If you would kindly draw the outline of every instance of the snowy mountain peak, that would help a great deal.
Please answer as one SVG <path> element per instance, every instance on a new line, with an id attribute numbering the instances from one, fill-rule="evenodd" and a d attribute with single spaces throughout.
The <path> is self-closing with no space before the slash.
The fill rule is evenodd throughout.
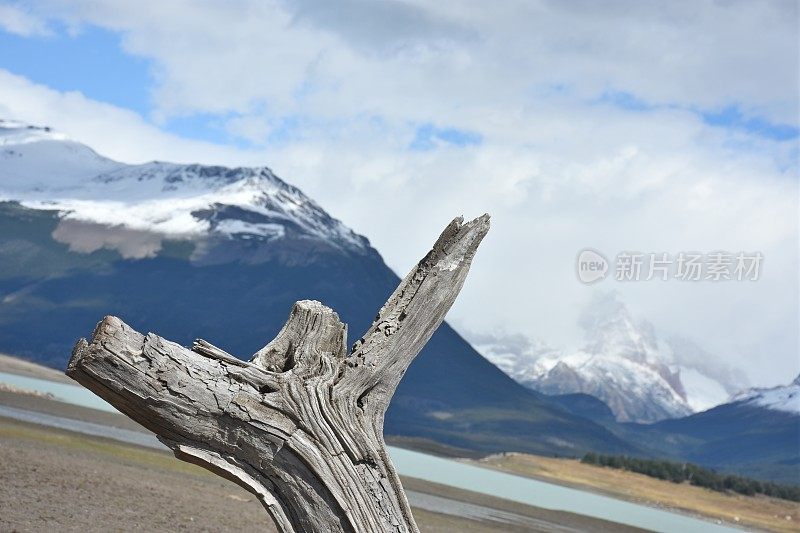
<path id="1" fill-rule="evenodd" d="M 0 119 L 0 193 L 5 197 L 12 193 L 18 195 L 26 192 L 67 189 L 93 176 L 122 166 L 121 164 L 100 156 L 90 148 L 72 140 L 48 127 L 39 127 Z"/>
<path id="2" fill-rule="evenodd" d="M 636 323 L 623 303 L 614 297 L 596 298 L 582 315 L 579 323 L 586 333 L 586 338 L 584 351 L 592 354 L 612 354 L 642 364 L 656 364 L 663 360 L 659 351 L 658 341 L 652 326 L 646 322 Z"/>
<path id="3" fill-rule="evenodd" d="M 787 412 L 800 415 L 800 374 L 793 382 L 787 385 L 768 388 L 755 388 L 744 391 L 731 397 L 730 402 L 741 402 L 745 404 L 763 407 L 774 410 Z"/>
<path id="4" fill-rule="evenodd" d="M 328 214 L 300 190 L 282 181 L 267 167 L 229 167 L 157 162 L 134 165 L 123 164 L 98 155 L 90 148 L 52 130 L 9 121 L 0 121 L 0 200 L 17 201 L 27 208 L 58 210 L 63 220 L 96 224 L 180 238 L 195 238 L 212 235 L 249 239 L 269 240 L 287 238 L 314 239 L 338 249 L 361 253 L 369 249 L 368 241 Z"/>
<path id="5" fill-rule="evenodd" d="M 470 339 L 485 356 L 518 382 L 546 394 L 586 393 L 603 400 L 621 421 L 652 422 L 667 418 L 675 418 L 712 407 L 724 401 L 731 393 L 707 369 L 696 366 L 687 366 L 685 361 L 677 357 L 674 345 L 659 340 L 651 323 L 634 320 L 625 305 L 613 294 L 603 294 L 593 299 L 580 317 L 579 324 L 584 330 L 584 342 L 579 350 L 565 352 L 546 347 L 543 343 L 512 337 L 501 339 L 487 336 Z"/>
<path id="6" fill-rule="evenodd" d="M 572 354 L 543 357 L 534 364 L 529 375 L 529 382 L 533 387 L 548 393 L 582 392 L 596 396 L 607 403 L 618 419 L 625 421 L 651 422 L 667 418 L 683 416 L 692 412 L 680 376 L 679 369 L 673 368 L 671 356 L 661 347 L 651 323 L 634 321 L 625 305 L 614 294 L 596 297 L 582 314 L 579 323 L 584 328 L 585 340 L 583 348 Z"/>

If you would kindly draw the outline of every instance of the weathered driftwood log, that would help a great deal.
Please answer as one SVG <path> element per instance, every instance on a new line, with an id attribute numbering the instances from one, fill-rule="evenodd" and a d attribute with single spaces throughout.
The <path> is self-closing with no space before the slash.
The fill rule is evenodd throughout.
<path id="1" fill-rule="evenodd" d="M 315 301 L 298 301 L 277 337 L 245 362 L 200 339 L 189 350 L 151 333 L 142 335 L 114 316 L 105 317 L 96 328 L 90 341 L 78 340 L 66 373 L 156 434 L 180 459 L 196 463 L 254 492 L 282 531 L 350 532 L 419 531 L 383 440 L 383 417 L 402 375 L 445 317 L 462 286 L 479 243 L 489 229 L 489 216 L 485 215 L 465 224 L 460 217 L 449 225 L 423 260 L 407 275 L 380 311 L 373 324 L 348 354 L 346 350 L 346 327 L 334 311 Z"/>

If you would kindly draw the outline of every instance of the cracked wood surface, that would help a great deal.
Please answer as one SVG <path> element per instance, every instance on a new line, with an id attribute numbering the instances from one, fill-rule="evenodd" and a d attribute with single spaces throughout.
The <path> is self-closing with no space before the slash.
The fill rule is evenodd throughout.
<path id="1" fill-rule="evenodd" d="M 78 340 L 66 373 L 154 433 L 182 460 L 198 464 L 246 488 L 257 496 L 282 531 L 357 532 L 414 532 L 419 531 L 383 440 L 383 416 L 403 374 L 440 324 L 461 289 L 478 246 L 490 227 L 486 215 L 466 223 L 459 217 L 449 224 L 428 254 L 406 276 L 378 314 L 370 329 L 346 352 L 347 329 L 334 311 L 315 301 L 297 301 L 279 335 L 246 362 L 203 340 L 197 340 L 190 350 L 151 333 L 141 334 L 114 316 L 107 316 L 98 324 L 90 341 Z"/>

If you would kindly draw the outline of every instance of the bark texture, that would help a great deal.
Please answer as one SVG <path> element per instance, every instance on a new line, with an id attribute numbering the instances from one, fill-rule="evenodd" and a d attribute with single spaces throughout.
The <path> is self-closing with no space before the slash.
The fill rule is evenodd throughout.
<path id="1" fill-rule="evenodd" d="M 374 323 L 348 353 L 346 347 L 347 329 L 334 311 L 315 301 L 297 301 L 279 335 L 245 362 L 203 340 L 196 340 L 190 350 L 151 333 L 141 334 L 114 316 L 106 316 L 96 327 L 90 342 L 80 338 L 74 349 L 67 374 L 155 433 L 181 459 L 198 464 L 242 486 L 257 496 L 282 531 L 355 532 L 414 532 L 419 531 L 383 440 L 383 417 L 402 375 L 445 317 L 462 286 L 477 248 L 489 228 L 489 216 L 464 223 L 461 217 L 451 222 L 425 257 L 408 274 L 376 316 Z"/>

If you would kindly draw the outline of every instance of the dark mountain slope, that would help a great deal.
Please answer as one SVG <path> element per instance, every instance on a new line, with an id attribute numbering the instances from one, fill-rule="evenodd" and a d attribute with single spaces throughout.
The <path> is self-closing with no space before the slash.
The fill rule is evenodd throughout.
<path id="1" fill-rule="evenodd" d="M 116 314 L 141 331 L 152 331 L 186 345 L 199 336 L 241 357 L 248 357 L 273 337 L 284 322 L 294 301 L 307 298 L 319 300 L 335 309 L 349 326 L 351 341 L 367 329 L 374 315 L 400 281 L 372 248 L 359 252 L 330 247 L 302 237 L 271 240 L 210 235 L 202 240 L 166 240 L 155 257 L 125 260 L 116 252 L 105 249 L 77 254 L 51 236 L 62 221 L 57 212 L 27 209 L 11 202 L 0 207 L 0 349 L 63 369 L 76 338 L 88 335 L 102 315 Z M 517 384 L 474 351 L 457 333 L 444 323 L 405 375 L 386 418 L 386 434 L 429 438 L 450 445 L 489 452 L 510 450 L 578 455 L 590 449 L 614 453 L 632 452 L 633 448 L 601 426 L 566 411 L 544 397 Z M 70 226 L 73 232 L 87 231 L 79 226 Z"/>
<path id="2" fill-rule="evenodd" d="M 663 421 L 652 425 L 624 425 L 622 430 L 615 432 L 621 437 L 638 444 L 641 448 L 651 450 L 650 455 L 684 460 L 719 470 L 759 479 L 767 479 L 784 483 L 800 484 L 800 416 L 794 413 L 772 409 L 743 402 L 725 404 L 684 418 Z"/>

